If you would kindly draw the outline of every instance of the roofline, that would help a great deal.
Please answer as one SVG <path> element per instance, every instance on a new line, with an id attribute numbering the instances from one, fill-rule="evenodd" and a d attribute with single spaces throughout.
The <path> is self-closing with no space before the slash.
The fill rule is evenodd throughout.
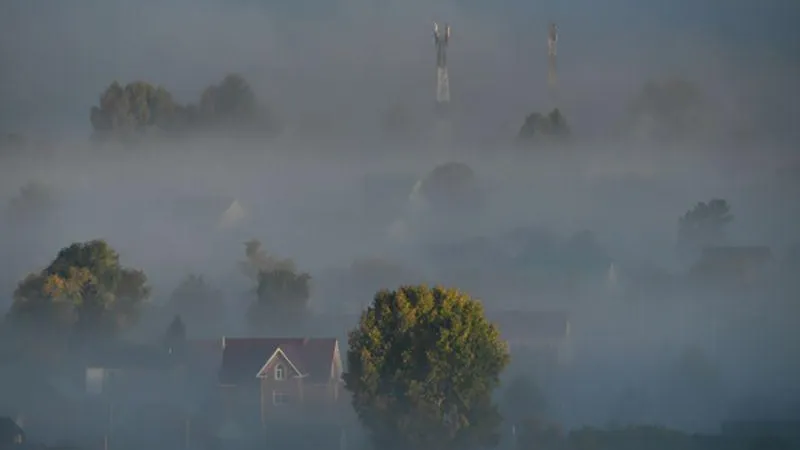
<path id="1" fill-rule="evenodd" d="M 308 374 L 303 374 L 291 361 L 285 353 L 281 349 L 279 345 L 273 354 L 268 358 L 266 362 L 259 370 L 256 375 L 256 378 L 263 378 L 265 377 L 260 375 L 265 371 L 267 367 L 277 356 L 280 353 L 283 357 L 290 365 L 298 375 L 301 378 L 306 376 Z"/>

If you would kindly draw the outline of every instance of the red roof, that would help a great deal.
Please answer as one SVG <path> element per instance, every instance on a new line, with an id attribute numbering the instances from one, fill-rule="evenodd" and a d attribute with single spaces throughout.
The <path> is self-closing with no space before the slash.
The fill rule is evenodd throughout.
<path id="1" fill-rule="evenodd" d="M 312 381 L 324 382 L 330 379 L 332 367 L 338 355 L 338 341 L 334 338 L 225 338 L 224 345 L 220 382 L 224 384 L 231 384 L 250 383 L 254 382 L 259 371 L 277 351 L 281 350 L 289 361 L 303 376 L 307 376 Z"/>

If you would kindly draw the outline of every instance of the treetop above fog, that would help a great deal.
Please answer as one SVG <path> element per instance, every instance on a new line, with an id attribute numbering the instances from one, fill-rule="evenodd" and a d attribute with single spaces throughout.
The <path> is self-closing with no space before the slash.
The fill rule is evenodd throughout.
<path id="1" fill-rule="evenodd" d="M 98 106 L 92 106 L 90 113 L 90 121 L 97 136 L 128 139 L 147 133 L 183 134 L 191 132 L 215 130 L 234 131 L 255 130 L 269 134 L 276 131 L 276 123 L 266 109 L 260 105 L 250 85 L 240 74 L 229 74 L 218 84 L 207 87 L 202 93 L 197 105 L 190 104 L 184 105 L 177 103 L 171 93 L 161 86 L 156 86 L 144 81 L 131 82 L 124 86 L 115 80 L 100 96 Z"/>

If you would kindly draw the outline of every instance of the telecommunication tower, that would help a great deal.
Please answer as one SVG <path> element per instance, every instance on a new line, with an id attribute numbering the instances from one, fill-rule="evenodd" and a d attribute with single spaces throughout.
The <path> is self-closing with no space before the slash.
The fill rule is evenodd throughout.
<path id="1" fill-rule="evenodd" d="M 445 23 L 444 30 L 440 30 L 439 25 L 434 21 L 434 40 L 436 48 L 437 60 L 437 81 L 436 98 L 437 106 L 443 107 L 449 104 L 450 98 L 449 79 L 447 65 L 447 48 L 451 33 L 451 27 Z"/>
<path id="2" fill-rule="evenodd" d="M 550 23 L 548 31 L 548 86 L 552 93 L 556 90 L 558 84 L 556 60 L 557 54 L 557 49 L 558 31 L 555 23 Z"/>

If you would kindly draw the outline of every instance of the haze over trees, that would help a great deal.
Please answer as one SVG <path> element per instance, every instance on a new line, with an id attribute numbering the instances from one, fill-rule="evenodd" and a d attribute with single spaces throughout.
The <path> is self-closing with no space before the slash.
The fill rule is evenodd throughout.
<path id="1" fill-rule="evenodd" d="M 133 325 L 139 317 L 140 308 L 149 299 L 150 291 L 146 276 L 142 271 L 121 266 L 117 252 L 102 239 L 80 243 L 76 243 L 62 249 L 51 263 L 43 270 L 29 275 L 20 282 L 14 293 L 14 300 L 7 318 L 11 324 L 23 329 L 32 329 L 39 336 L 49 335 L 59 340 L 75 336 L 88 339 L 112 337 Z"/>
<path id="2" fill-rule="evenodd" d="M 518 142 L 526 145 L 526 146 L 551 142 L 562 142 L 570 136 L 571 130 L 566 119 L 557 107 L 546 115 L 536 112 L 532 113 L 526 117 L 517 137 Z"/>
<path id="3" fill-rule="evenodd" d="M 129 140 L 153 133 L 175 135 L 212 130 L 232 132 L 253 131 L 257 130 L 268 135 L 275 133 L 278 127 L 276 120 L 265 108 L 259 104 L 251 87 L 245 79 L 237 74 L 229 74 L 218 84 L 209 86 L 203 91 L 198 104 L 180 105 L 165 88 L 142 81 L 133 82 L 123 86 L 115 81 L 101 94 L 98 105 L 91 108 L 90 119 L 96 137 Z"/>
<path id="4" fill-rule="evenodd" d="M 679 254 L 687 258 L 694 258 L 705 247 L 725 244 L 727 239 L 726 228 L 732 222 L 734 217 L 731 213 L 731 207 L 725 199 L 713 199 L 707 202 L 699 202 L 682 216 L 678 221 L 677 242 Z"/>
<path id="5" fill-rule="evenodd" d="M 289 259 L 279 259 L 267 254 L 261 247 L 261 243 L 257 240 L 252 240 L 246 243 L 246 251 L 247 261 L 240 266 L 245 274 L 256 282 L 255 293 L 255 300 L 250 304 L 247 315 L 251 326 L 254 330 L 266 330 L 270 328 L 293 327 L 300 326 L 309 314 L 308 305 L 311 293 L 310 282 L 312 277 L 307 273 L 298 271 L 295 267 L 294 262 Z"/>
<path id="6" fill-rule="evenodd" d="M 350 333 L 347 357 L 346 389 L 352 393 L 353 406 L 377 448 L 396 449 L 431 449 L 482 448 L 496 446 L 501 418 L 491 395 L 500 382 L 499 377 L 510 361 L 507 346 L 500 338 L 499 331 L 485 318 L 481 303 L 458 290 L 423 286 L 403 286 L 394 291 L 383 290 L 377 293 L 372 304 L 362 313 L 358 327 Z"/>

